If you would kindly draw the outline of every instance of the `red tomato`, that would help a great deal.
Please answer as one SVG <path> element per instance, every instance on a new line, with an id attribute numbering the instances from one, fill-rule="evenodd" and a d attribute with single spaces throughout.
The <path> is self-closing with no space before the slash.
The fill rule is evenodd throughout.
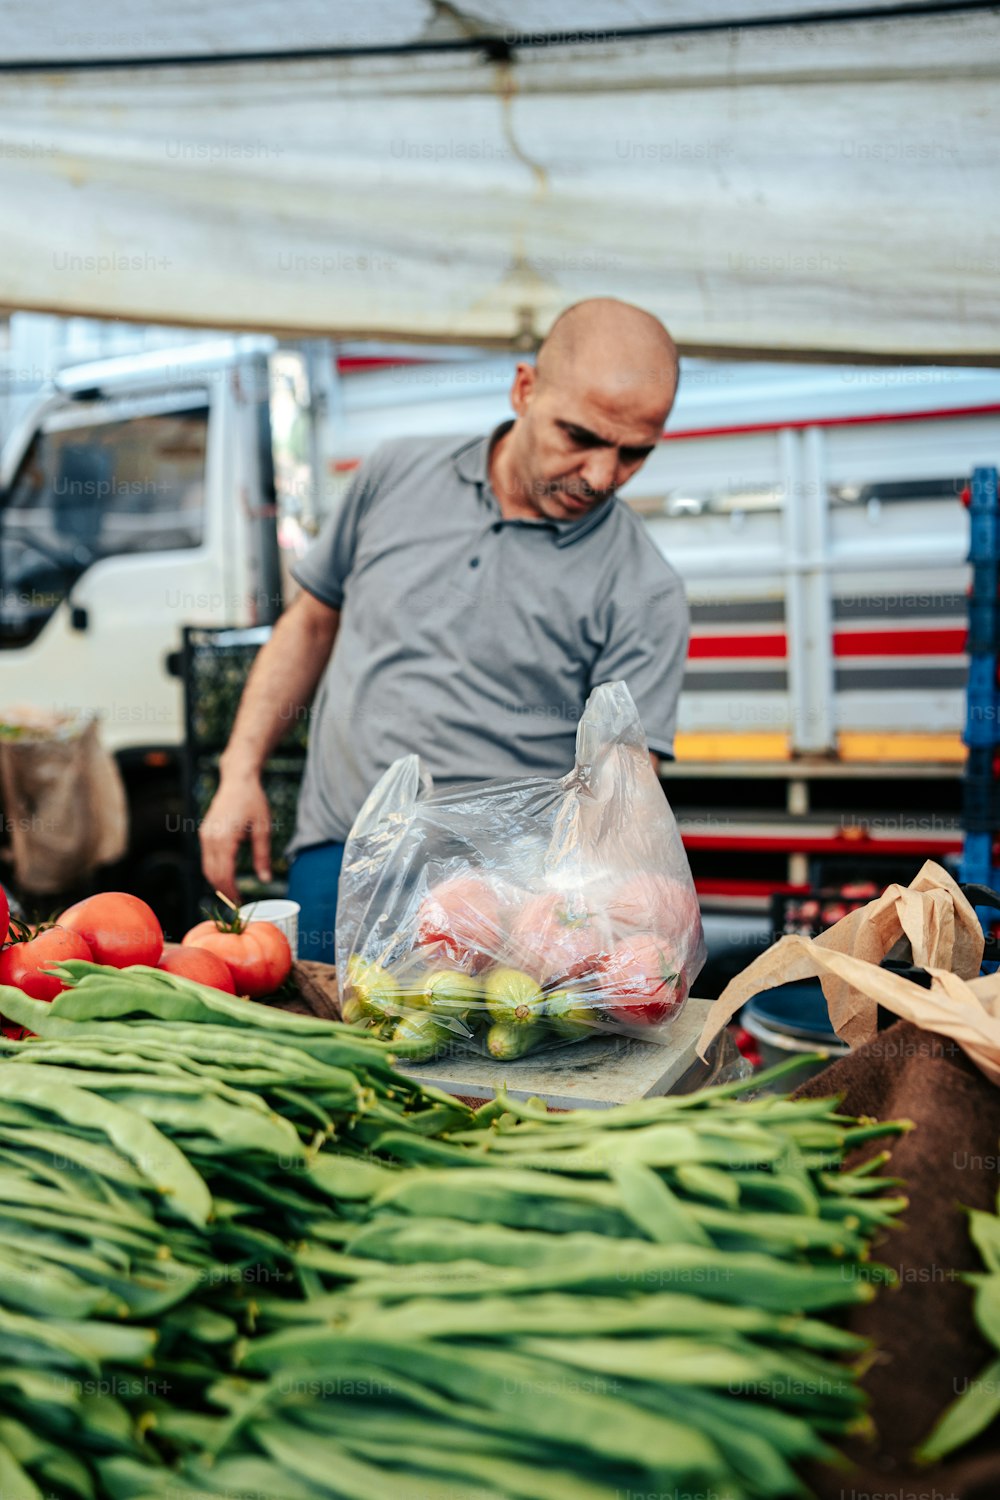
<path id="1" fill-rule="evenodd" d="M 696 895 L 687 886 L 664 875 L 653 872 L 642 872 L 626 880 L 615 891 L 606 905 L 607 916 L 618 927 L 658 932 L 665 935 L 682 935 L 698 922 L 700 914 Z"/>
<path id="2" fill-rule="evenodd" d="M 505 943 L 503 929 L 503 907 L 497 888 L 486 878 L 471 871 L 451 878 L 432 888 L 421 903 L 417 916 L 417 943 L 427 951 L 428 963 L 445 963 L 475 974 L 497 960 Z"/>
<path id="3" fill-rule="evenodd" d="M 223 928 L 214 920 L 206 920 L 196 925 L 183 938 L 182 947 L 206 950 L 223 962 L 231 973 L 236 993 L 254 998 L 271 993 L 280 987 L 291 971 L 292 959 L 290 947 L 284 934 L 272 924 L 264 921 L 248 923 L 239 930 Z"/>
<path id="4" fill-rule="evenodd" d="M 0 886 L 0 945 L 6 940 L 9 928 L 9 903 L 2 886 Z"/>
<path id="5" fill-rule="evenodd" d="M 223 960 L 207 949 L 199 947 L 179 947 L 163 954 L 156 967 L 167 972 L 178 975 L 231 994 L 236 993 L 232 974 Z"/>
<path id="6" fill-rule="evenodd" d="M 513 963 L 547 986 L 559 986 L 595 972 L 607 957 L 611 946 L 607 927 L 578 897 L 554 891 L 545 891 L 529 897 L 511 923 L 509 952 Z"/>
<path id="7" fill-rule="evenodd" d="M 601 1003 L 610 1016 L 620 1023 L 632 1026 L 654 1025 L 660 1023 L 680 1007 L 687 993 L 686 981 L 668 944 L 649 932 L 635 934 L 616 947 L 602 968 L 601 983 Z"/>
<path id="8" fill-rule="evenodd" d="M 66 986 L 58 977 L 45 971 L 48 967 L 69 959 L 91 960 L 93 955 L 88 943 L 80 934 L 58 925 L 45 929 L 23 942 L 14 942 L 0 950 L 0 984 L 10 985 L 39 1000 L 50 1001 Z"/>
<path id="9" fill-rule="evenodd" d="M 59 919 L 60 925 L 78 933 L 87 941 L 96 962 L 118 968 L 124 968 L 138 964 L 156 966 L 163 949 L 163 933 L 154 912 L 144 901 L 128 893 L 106 892 L 93 895 L 71 906 Z"/>

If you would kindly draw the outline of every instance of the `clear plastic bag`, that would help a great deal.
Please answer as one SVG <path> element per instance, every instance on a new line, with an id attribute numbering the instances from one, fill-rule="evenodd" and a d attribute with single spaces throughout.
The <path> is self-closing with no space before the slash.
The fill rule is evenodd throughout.
<path id="1" fill-rule="evenodd" d="M 468 1047 L 506 1060 L 608 1031 L 663 1041 L 706 957 L 697 898 L 675 820 L 652 766 L 638 713 L 624 682 L 595 688 L 578 727 L 575 769 L 560 780 L 537 778 L 479 783 L 437 792 L 415 755 L 396 760 L 370 793 L 347 839 L 340 879 L 336 931 L 337 969 L 344 1017 L 406 1046 L 409 1057 L 429 1057 Z"/>

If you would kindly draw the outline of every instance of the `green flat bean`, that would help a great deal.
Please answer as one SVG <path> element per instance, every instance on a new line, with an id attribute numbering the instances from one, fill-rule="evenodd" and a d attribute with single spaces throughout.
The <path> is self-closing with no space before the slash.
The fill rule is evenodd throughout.
<path id="1" fill-rule="evenodd" d="M 6 1500 L 43 1500 L 42 1493 L 26 1471 L 17 1460 L 5 1444 L 0 1443 L 0 1492 Z"/>
<path id="2" fill-rule="evenodd" d="M 813 1458 L 829 1462 L 838 1457 L 811 1424 L 801 1416 L 784 1411 L 776 1403 L 742 1399 L 735 1401 L 707 1388 L 675 1388 L 668 1393 L 668 1398 L 675 1408 L 701 1414 L 711 1422 L 709 1432 L 716 1432 L 721 1428 L 741 1434 L 749 1432 L 758 1433 L 782 1452 L 794 1459 Z"/>
<path id="3" fill-rule="evenodd" d="M 485 1352 L 467 1348 L 455 1353 L 431 1346 L 338 1338 L 323 1330 L 318 1335 L 299 1330 L 265 1337 L 250 1350 L 244 1363 L 247 1369 L 295 1368 L 348 1372 L 359 1361 L 390 1373 L 426 1381 L 444 1392 L 515 1421 L 519 1430 L 542 1435 L 557 1431 L 563 1442 L 576 1444 L 607 1459 L 641 1462 L 652 1474 L 683 1478 L 717 1475 L 722 1467 L 717 1449 L 689 1429 L 666 1418 L 654 1420 L 612 1396 L 571 1389 L 563 1371 L 546 1361 L 520 1357 L 495 1349 Z"/>
<path id="4" fill-rule="evenodd" d="M 392 1444 L 397 1450 L 401 1447 L 408 1467 L 419 1469 L 429 1477 L 445 1473 L 488 1487 L 489 1493 L 526 1500 L 621 1500 L 621 1484 L 594 1484 L 579 1474 L 570 1474 L 523 1463 L 501 1455 L 456 1450 L 450 1445 L 447 1428 L 441 1433 L 438 1446 L 429 1446 L 434 1433 L 425 1429 L 422 1441 Z M 347 1429 L 342 1439 L 344 1446 L 352 1453 L 366 1459 L 385 1460 L 385 1443 L 368 1441 Z"/>
<path id="5" fill-rule="evenodd" d="M 47 1363 L 83 1368 L 94 1375 L 99 1371 L 98 1359 L 84 1342 L 65 1330 L 61 1325 L 42 1319 L 27 1317 L 0 1308 L 0 1349 L 4 1360 L 11 1357 L 8 1351 L 17 1343 L 29 1349 L 34 1345 L 44 1348 Z"/>
<path id="6" fill-rule="evenodd" d="M 38 1106 L 74 1127 L 92 1127 L 108 1138 L 171 1202 L 178 1212 L 195 1224 L 206 1224 L 211 1207 L 211 1197 L 205 1184 L 175 1145 L 146 1120 L 102 1097 L 65 1083 L 62 1079 L 52 1082 L 34 1075 L 33 1069 L 5 1069 L 3 1085 L 5 1098 Z"/>
<path id="7" fill-rule="evenodd" d="M 391 1473 L 384 1466 L 375 1467 L 353 1456 L 346 1447 L 326 1435 L 321 1440 L 285 1423 L 270 1421 L 254 1425 L 254 1436 L 268 1454 L 283 1467 L 328 1494 L 342 1497 L 346 1500 L 510 1500 L 497 1489 L 480 1487 L 470 1491 L 468 1484 L 453 1484 L 438 1477 L 421 1479 L 409 1474 Z"/>
<path id="8" fill-rule="evenodd" d="M 739 1181 L 734 1173 L 723 1171 L 714 1166 L 694 1163 L 681 1165 L 673 1169 L 672 1175 L 675 1182 L 687 1195 L 719 1203 L 726 1207 L 735 1208 L 739 1205 L 741 1194 Z"/>
<path id="9" fill-rule="evenodd" d="M 711 1239 L 697 1218 L 657 1174 L 638 1161 L 620 1163 L 612 1172 L 612 1178 L 619 1191 L 626 1215 L 652 1241 L 664 1244 L 680 1243 L 709 1246 Z"/>
<path id="10" fill-rule="evenodd" d="M 262 1500 L 316 1500 L 316 1489 L 300 1480 L 279 1465 L 259 1455 L 246 1455 L 222 1459 L 210 1466 L 190 1465 L 186 1470 L 194 1486 L 191 1491 L 170 1489 L 166 1500 L 205 1500 L 206 1494 L 217 1493 L 229 1500 L 236 1496 L 258 1497 Z M 178 1482 L 171 1476 L 173 1485 Z"/>
<path id="11" fill-rule="evenodd" d="M 46 1482 L 47 1493 L 54 1489 L 63 1493 L 77 1496 L 81 1500 L 95 1500 L 95 1488 L 90 1472 L 81 1460 L 65 1450 L 52 1450 L 37 1466 L 38 1477 Z"/>
<path id="12" fill-rule="evenodd" d="M 0 1213 L 10 1204 L 32 1204 L 57 1210 L 72 1207 L 73 1214 L 80 1218 L 89 1218 L 101 1223 L 114 1224 L 133 1230 L 138 1234 L 159 1239 L 161 1232 L 152 1217 L 129 1208 L 123 1204 L 110 1204 L 61 1188 L 35 1181 L 25 1173 L 0 1166 Z"/>
<path id="13" fill-rule="evenodd" d="M 115 1317 L 128 1310 L 125 1305 L 114 1301 L 102 1285 L 86 1282 L 59 1265 L 47 1262 L 36 1256 L 24 1254 L 12 1255 L 6 1248 L 0 1248 L 0 1304 L 41 1316 L 77 1318 L 100 1312 Z"/>

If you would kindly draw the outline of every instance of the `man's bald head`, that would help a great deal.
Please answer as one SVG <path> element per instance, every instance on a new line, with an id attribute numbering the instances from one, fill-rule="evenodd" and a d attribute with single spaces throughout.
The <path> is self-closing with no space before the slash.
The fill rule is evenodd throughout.
<path id="1" fill-rule="evenodd" d="M 630 303 L 611 298 L 591 298 L 572 305 L 557 317 L 539 350 L 536 361 L 536 373 L 539 384 L 563 384 L 576 377 L 581 368 L 601 372 L 602 382 L 617 396 L 642 389 L 645 400 L 662 396 L 665 415 L 674 399 L 680 366 L 676 347 L 666 327 L 652 314 Z"/>
<path id="2" fill-rule="evenodd" d="M 655 317 L 636 306 L 610 298 L 592 298 L 573 305 L 557 318 L 540 349 L 536 364 L 518 363 L 510 399 L 518 420 L 496 443 L 490 457 L 491 477 L 505 515 L 570 520 L 607 501 L 636 473 L 658 444 L 677 390 L 678 356 L 670 334 Z"/>

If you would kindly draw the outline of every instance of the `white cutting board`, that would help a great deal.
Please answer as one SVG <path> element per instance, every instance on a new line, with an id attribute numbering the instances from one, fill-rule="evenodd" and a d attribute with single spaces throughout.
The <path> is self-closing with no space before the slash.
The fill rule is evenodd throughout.
<path id="1" fill-rule="evenodd" d="M 490 1100 L 501 1086 L 514 1098 L 541 1097 L 553 1108 L 606 1108 L 642 1098 L 669 1094 L 697 1060 L 696 1044 L 712 1001 L 691 997 L 671 1026 L 668 1045 L 622 1036 L 600 1036 L 505 1062 L 474 1053 L 453 1055 L 420 1063 L 397 1062 L 399 1069 L 422 1082 L 463 1098 Z"/>

